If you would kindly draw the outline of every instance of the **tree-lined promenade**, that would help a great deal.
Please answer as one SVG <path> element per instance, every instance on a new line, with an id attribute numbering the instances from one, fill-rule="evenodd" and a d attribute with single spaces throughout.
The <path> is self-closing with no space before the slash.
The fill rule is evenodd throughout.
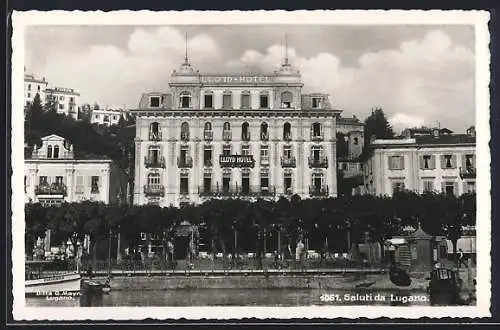
<path id="1" fill-rule="evenodd" d="M 65 203 L 57 207 L 45 207 L 40 204 L 25 204 L 26 238 L 26 255 L 31 256 L 37 238 L 44 236 L 47 229 L 51 230 L 52 246 L 69 241 L 75 246 L 83 242 L 86 236 L 90 237 L 91 249 L 98 242 L 107 241 L 111 235 L 119 234 L 126 238 L 128 251 L 136 251 L 145 243 L 141 238 L 141 233 L 152 234 L 156 242 L 161 242 L 160 255 L 165 255 L 179 225 L 186 221 L 200 229 L 209 253 L 225 255 L 252 251 L 260 259 L 264 252 L 266 239 L 273 237 L 274 246 L 266 249 L 274 249 L 290 259 L 298 239 L 308 239 L 309 248 L 321 252 L 346 252 L 351 244 L 369 241 L 382 243 L 387 239 L 401 234 L 406 226 L 417 228 L 419 224 L 428 234 L 446 236 L 453 244 L 456 254 L 456 244 L 461 235 L 462 227 L 476 224 L 476 194 L 465 194 L 459 197 L 442 194 L 427 193 L 422 195 L 411 192 L 397 192 L 393 197 L 355 196 L 325 199 L 301 199 L 296 195 L 289 199 L 282 198 L 278 201 L 212 200 L 200 205 L 189 205 L 178 208 L 172 207 L 116 205 L 108 205 L 87 201 L 79 203 Z M 147 241 L 152 235 L 145 235 Z"/>

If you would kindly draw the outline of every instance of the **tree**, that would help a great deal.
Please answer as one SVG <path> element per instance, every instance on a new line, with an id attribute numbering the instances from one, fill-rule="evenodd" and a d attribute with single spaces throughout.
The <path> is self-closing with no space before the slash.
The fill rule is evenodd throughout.
<path id="1" fill-rule="evenodd" d="M 336 152 L 337 158 L 347 158 L 348 156 L 348 145 L 345 139 L 345 135 L 341 133 L 337 133 L 336 136 Z"/>
<path id="2" fill-rule="evenodd" d="M 379 108 L 373 110 L 370 116 L 366 118 L 364 125 L 364 146 L 363 151 L 361 157 L 363 159 L 368 156 L 370 145 L 370 139 L 374 136 L 378 139 L 390 139 L 394 138 L 394 133 L 392 128 L 389 122 L 384 113 L 383 109 Z"/>
<path id="3" fill-rule="evenodd" d="M 38 237 L 44 237 L 47 226 L 48 219 L 47 218 L 47 210 L 49 210 L 39 203 L 33 204 L 29 203 L 25 205 L 25 247 L 26 255 L 30 257 L 33 255 L 33 249 Z"/>

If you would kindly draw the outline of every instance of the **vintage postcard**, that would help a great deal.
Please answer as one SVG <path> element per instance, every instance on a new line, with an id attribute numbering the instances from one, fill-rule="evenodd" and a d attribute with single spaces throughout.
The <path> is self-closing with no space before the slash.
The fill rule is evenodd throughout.
<path id="1" fill-rule="evenodd" d="M 13 12 L 12 61 L 12 239 L 14 315 L 15 320 L 61 320 L 222 319 L 359 318 L 482 317 L 490 315 L 490 244 L 489 13 L 477 11 L 351 11 L 109 12 L 30 12 Z"/>

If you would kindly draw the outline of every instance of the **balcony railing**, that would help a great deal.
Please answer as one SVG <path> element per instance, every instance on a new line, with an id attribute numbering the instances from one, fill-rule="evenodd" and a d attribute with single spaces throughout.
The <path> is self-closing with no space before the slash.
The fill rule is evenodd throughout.
<path id="1" fill-rule="evenodd" d="M 213 131 L 209 130 L 205 130 L 207 131 L 204 131 L 204 140 L 207 141 L 212 141 L 213 139 Z"/>
<path id="2" fill-rule="evenodd" d="M 160 131 L 156 131 L 158 132 L 149 132 L 149 140 L 152 141 L 161 141 L 162 139 L 162 132 Z"/>
<path id="3" fill-rule="evenodd" d="M 470 166 L 471 167 L 466 167 L 464 168 L 460 167 L 460 177 L 463 179 L 469 179 L 476 178 L 476 170 L 475 168 Z"/>
<path id="4" fill-rule="evenodd" d="M 61 195 L 66 196 L 67 192 L 67 188 L 65 184 L 61 183 L 54 183 L 50 184 L 45 184 L 37 185 L 35 188 L 35 194 L 38 195 Z"/>
<path id="5" fill-rule="evenodd" d="M 314 186 L 309 186 L 309 192 L 310 196 L 328 196 L 328 186 L 325 185 L 321 186 L 316 186 L 312 185 Z"/>
<path id="6" fill-rule="evenodd" d="M 320 156 L 319 158 L 309 157 L 309 167 L 312 168 L 328 168 L 328 158 L 325 156 Z"/>
<path id="7" fill-rule="evenodd" d="M 179 168 L 192 168 L 193 164 L 192 157 L 190 156 L 186 156 L 185 158 L 183 157 L 178 157 L 177 159 L 177 163 Z"/>
<path id="8" fill-rule="evenodd" d="M 223 133 L 223 140 L 226 141 L 231 141 L 232 139 L 232 132 L 228 130 L 224 130 Z"/>
<path id="9" fill-rule="evenodd" d="M 147 196 L 159 196 L 164 197 L 165 193 L 165 188 L 163 185 L 155 184 L 146 184 L 144 187 L 144 194 Z"/>
<path id="10" fill-rule="evenodd" d="M 322 141 L 324 138 L 323 133 L 321 132 L 311 132 L 311 140 L 314 141 Z"/>
<path id="11" fill-rule="evenodd" d="M 257 186 L 246 186 L 248 187 L 240 186 L 237 187 L 233 186 L 226 188 L 225 188 L 218 185 L 214 186 L 198 186 L 198 192 L 200 196 L 204 196 L 223 197 L 225 196 L 230 197 L 246 197 L 244 196 L 253 197 L 259 197 L 274 196 L 276 195 L 276 191 L 274 186 L 263 187 Z"/>
<path id="12" fill-rule="evenodd" d="M 295 168 L 296 166 L 296 159 L 293 155 L 292 157 L 281 157 L 281 166 L 284 168 Z"/>
<path id="13" fill-rule="evenodd" d="M 189 133 L 187 132 L 181 132 L 181 140 L 184 141 L 188 141 L 190 137 L 189 138 Z"/>
<path id="14" fill-rule="evenodd" d="M 165 158 L 160 156 L 161 157 L 157 157 L 145 156 L 144 161 L 145 167 L 148 168 L 165 168 L 166 163 L 165 162 Z"/>

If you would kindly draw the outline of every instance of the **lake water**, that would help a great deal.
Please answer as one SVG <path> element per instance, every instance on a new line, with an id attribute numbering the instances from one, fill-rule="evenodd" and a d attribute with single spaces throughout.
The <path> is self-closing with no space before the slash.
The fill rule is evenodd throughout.
<path id="1" fill-rule="evenodd" d="M 430 305 L 427 292 L 389 291 L 362 291 L 352 292 L 333 290 L 328 291 L 311 289 L 273 289 L 269 290 L 245 289 L 175 289 L 177 290 L 125 291 L 113 291 L 108 294 L 98 296 L 84 295 L 77 297 L 64 297 L 57 299 L 49 297 L 26 297 L 26 305 L 30 307 L 38 306 L 43 307 L 65 307 L 130 306 L 155 306 L 159 307 L 166 306 L 299 306 L 322 305 L 383 305 L 387 306 L 396 305 L 400 306 L 423 305 Z"/>

